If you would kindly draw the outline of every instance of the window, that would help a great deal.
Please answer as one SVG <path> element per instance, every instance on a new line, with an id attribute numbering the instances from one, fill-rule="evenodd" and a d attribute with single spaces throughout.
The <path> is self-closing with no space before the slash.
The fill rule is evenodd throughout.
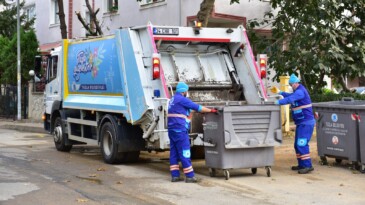
<path id="1" fill-rule="evenodd" d="M 31 21 L 34 17 L 35 18 L 36 13 L 35 12 L 35 5 L 31 5 L 24 8 L 24 9 L 26 16 L 27 21 Z"/>
<path id="2" fill-rule="evenodd" d="M 118 10 L 118 0 L 105 0 L 104 3 L 104 8 L 106 9 L 104 9 L 106 13 L 113 12 L 117 12 Z"/>
<path id="3" fill-rule="evenodd" d="M 57 77 L 57 72 L 58 60 L 58 56 L 51 56 L 53 57 L 49 58 L 48 65 L 48 69 L 49 73 L 48 75 L 48 79 L 51 81 Z"/>
<path id="4" fill-rule="evenodd" d="M 58 1 L 56 0 L 51 0 L 51 8 L 50 15 L 51 13 L 50 20 L 50 24 L 59 24 L 60 21 L 58 13 L 59 13 Z"/>
<path id="5" fill-rule="evenodd" d="M 140 5 L 147 5 L 160 2 L 165 2 L 165 0 L 142 0 L 140 3 Z"/>

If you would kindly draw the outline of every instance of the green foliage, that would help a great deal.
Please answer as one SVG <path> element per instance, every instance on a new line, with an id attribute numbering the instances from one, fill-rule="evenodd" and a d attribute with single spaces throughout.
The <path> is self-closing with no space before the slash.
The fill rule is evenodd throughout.
<path id="1" fill-rule="evenodd" d="M 328 75 L 341 81 L 344 77 L 352 77 L 365 76 L 365 1 L 361 0 L 334 0 L 330 1 L 324 0 L 312 0 L 308 1 L 294 0 L 271 0 L 271 4 L 274 9 L 280 8 L 277 14 L 272 20 L 272 34 L 275 41 L 270 43 L 265 46 L 258 46 L 258 52 L 267 52 L 270 58 L 269 62 L 271 67 L 275 69 L 277 73 L 276 77 L 292 73 L 300 74 L 303 82 L 309 90 L 318 92 L 325 84 L 323 80 L 324 75 Z M 250 23 L 250 26 L 256 27 L 260 25 L 256 23 Z M 266 17 L 273 17 L 272 13 L 268 13 Z M 287 48 L 283 52 L 283 46 Z"/>
<path id="2" fill-rule="evenodd" d="M 16 84 L 17 80 L 17 38 L 15 33 L 11 39 L 4 37 L 0 37 L 0 59 L 2 59 L 0 62 L 0 70 L 1 74 L 0 83 L 3 84 Z M 38 43 L 35 34 L 33 30 L 26 32 L 23 30 L 21 30 L 21 69 L 22 83 L 25 84 L 30 78 L 29 73 L 28 75 L 29 70 L 33 69 L 34 63 L 34 59 L 37 54 Z"/>
<path id="3" fill-rule="evenodd" d="M 0 11 L 0 35 L 3 36 L 10 38 L 12 37 L 15 32 L 16 34 L 17 26 L 17 7 L 14 3 L 14 5 L 9 5 L 4 1 L 6 0 L 0 0 L 0 6 L 3 6 L 3 10 Z M 26 12 L 22 12 L 22 8 L 24 7 L 25 1 L 21 1 L 19 5 L 20 13 L 21 13 L 20 17 L 20 21 L 23 29 L 27 31 L 31 29 L 33 25 L 35 20 L 34 18 L 29 20 L 29 22 L 27 19 Z"/>
<path id="4" fill-rule="evenodd" d="M 329 93 L 325 93 L 323 94 L 312 94 L 310 95 L 312 102 L 324 102 L 335 101 L 339 101 L 344 97 L 350 97 L 356 100 L 365 100 L 365 95 L 361 95 L 356 93 L 349 93 L 339 94 Z"/>

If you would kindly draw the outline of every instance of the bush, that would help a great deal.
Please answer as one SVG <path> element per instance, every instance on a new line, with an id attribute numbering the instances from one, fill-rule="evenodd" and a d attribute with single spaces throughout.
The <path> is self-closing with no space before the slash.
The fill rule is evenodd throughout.
<path id="1" fill-rule="evenodd" d="M 310 94 L 310 95 L 312 102 L 322 102 L 335 101 L 339 101 L 344 97 L 351 97 L 355 99 L 353 100 L 365 100 L 365 95 L 361 95 L 356 93 L 347 93 L 335 94 L 331 92 L 325 92 L 322 94 Z"/>

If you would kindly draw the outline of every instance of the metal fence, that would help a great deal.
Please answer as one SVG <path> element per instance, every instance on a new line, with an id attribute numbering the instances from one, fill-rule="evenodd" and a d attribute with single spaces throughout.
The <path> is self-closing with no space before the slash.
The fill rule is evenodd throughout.
<path id="1" fill-rule="evenodd" d="M 17 86 L 11 85 L 1 85 L 0 90 L 0 117 L 3 118 L 13 119 L 17 119 L 17 97 Z M 21 104 L 22 118 L 25 119 L 27 118 L 28 108 L 28 87 L 26 86 L 22 86 L 22 90 L 21 95 L 22 93 L 21 100 Z"/>

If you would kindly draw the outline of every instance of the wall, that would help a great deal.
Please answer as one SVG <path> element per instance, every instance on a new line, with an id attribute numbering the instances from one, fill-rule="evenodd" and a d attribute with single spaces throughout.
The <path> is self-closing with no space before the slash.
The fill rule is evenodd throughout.
<path id="1" fill-rule="evenodd" d="M 41 122 L 42 120 L 42 115 L 44 111 L 44 93 L 42 92 L 33 92 L 33 82 L 29 82 L 29 89 L 28 109 L 28 119 L 29 119 L 35 122 L 37 121 Z"/>

